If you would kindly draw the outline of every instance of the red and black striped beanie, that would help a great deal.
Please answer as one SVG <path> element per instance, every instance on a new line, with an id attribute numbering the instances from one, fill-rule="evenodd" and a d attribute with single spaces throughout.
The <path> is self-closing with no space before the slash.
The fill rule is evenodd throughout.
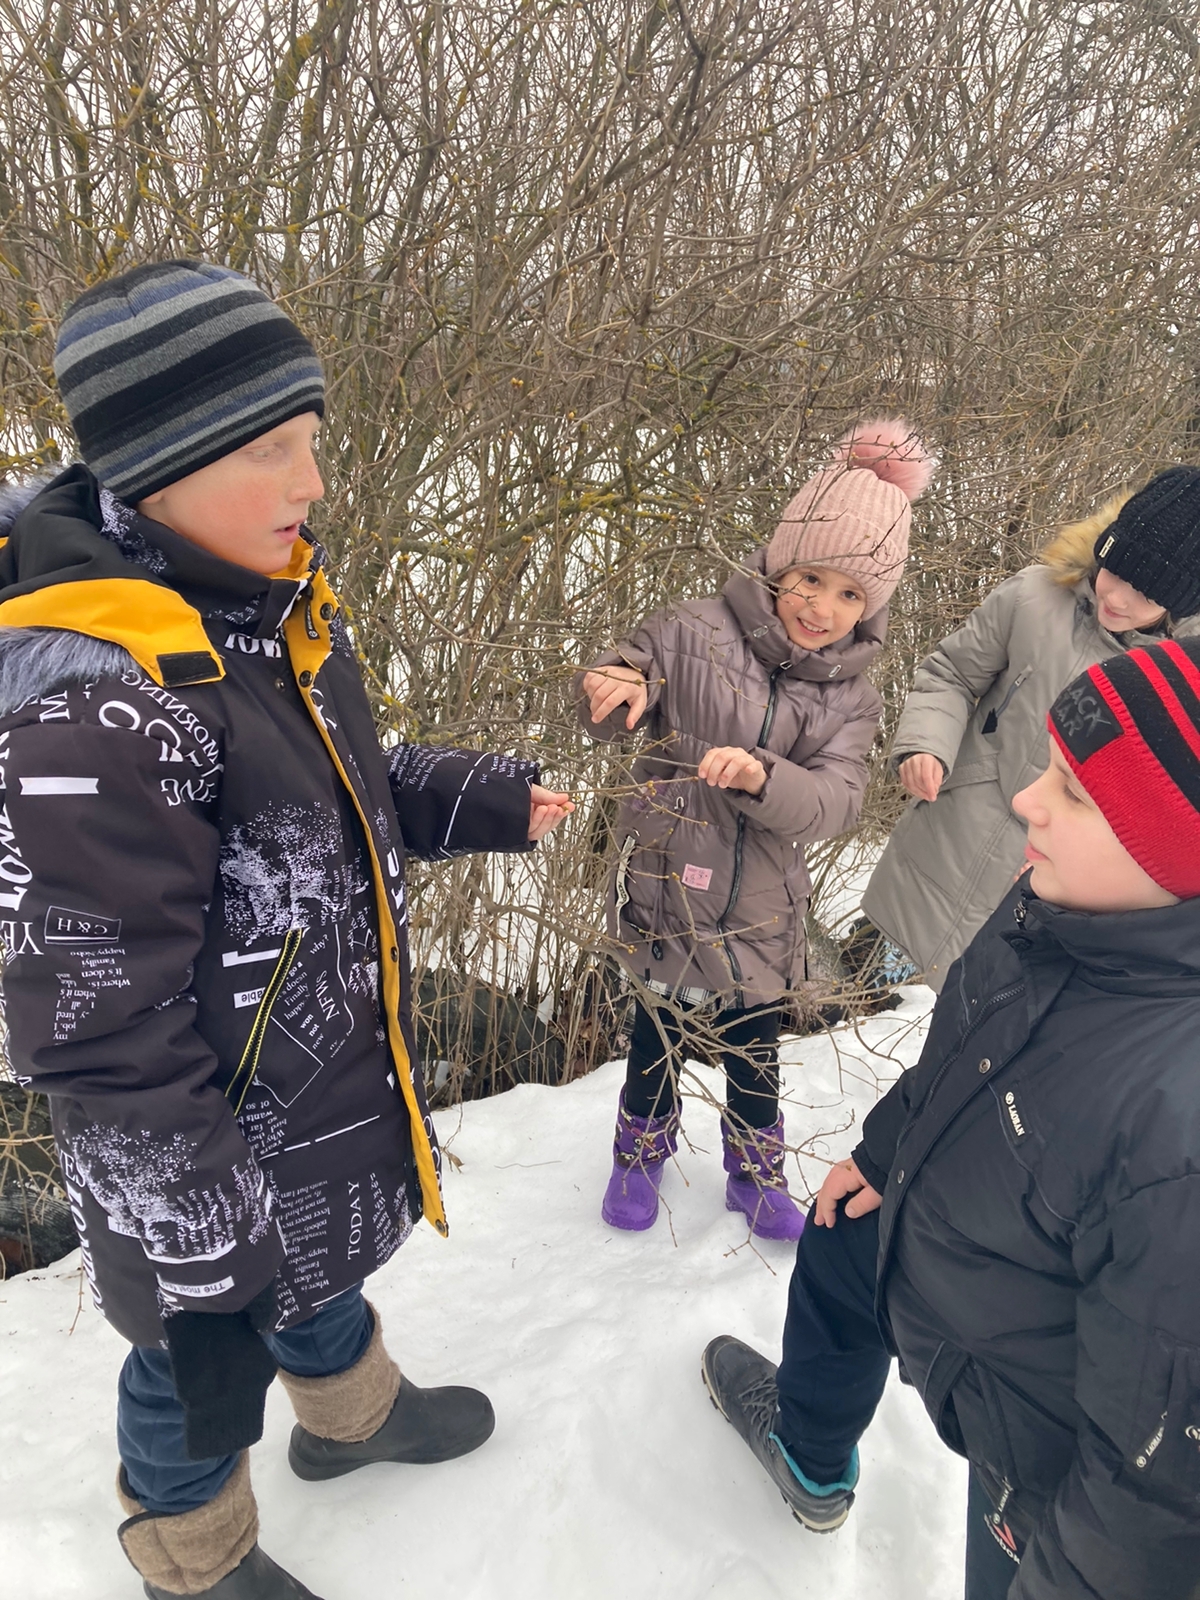
<path id="1" fill-rule="evenodd" d="M 1049 729 L 1062 754 L 1129 854 L 1158 885 L 1180 898 L 1200 897 L 1200 640 L 1170 641 L 1109 658 L 1075 679 L 1057 698 L 1048 716 Z"/>

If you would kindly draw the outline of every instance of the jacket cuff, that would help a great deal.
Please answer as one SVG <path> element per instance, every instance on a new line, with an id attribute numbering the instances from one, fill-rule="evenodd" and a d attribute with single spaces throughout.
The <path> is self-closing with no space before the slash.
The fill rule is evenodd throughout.
<path id="1" fill-rule="evenodd" d="M 406 852 L 427 860 L 443 860 L 469 853 L 526 851 L 529 847 L 530 787 L 541 780 L 537 762 L 452 747 L 398 744 L 387 756 L 388 776 Z"/>
<path id="2" fill-rule="evenodd" d="M 889 1175 L 887 1171 L 880 1168 L 872 1159 L 868 1151 L 865 1141 L 861 1141 L 854 1151 L 851 1158 L 861 1174 L 875 1191 L 881 1194 L 885 1191 Z"/>
<path id="3" fill-rule="evenodd" d="M 889 764 L 893 772 L 898 772 L 899 767 L 907 760 L 916 755 L 925 754 L 933 755 L 939 762 L 943 770 L 943 780 L 948 777 L 951 769 L 943 758 L 934 752 L 910 750 L 911 751 L 893 752 L 889 759 Z"/>

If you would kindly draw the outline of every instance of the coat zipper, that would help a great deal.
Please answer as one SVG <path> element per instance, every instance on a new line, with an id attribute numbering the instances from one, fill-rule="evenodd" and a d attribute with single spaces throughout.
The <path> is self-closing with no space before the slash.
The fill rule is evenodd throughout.
<path id="1" fill-rule="evenodd" d="M 1004 713 L 1013 697 L 1034 669 L 1030 666 L 1026 668 L 1017 676 L 1009 687 L 1001 703 L 988 713 L 981 730 L 983 734 L 988 735 L 996 732 L 999 719 Z"/>
<path id="2" fill-rule="evenodd" d="M 247 1041 L 237 1068 L 225 1092 L 226 1098 L 232 1102 L 235 1115 L 240 1112 L 250 1085 L 256 1075 L 259 1058 L 273 1008 L 299 950 L 304 930 L 300 928 L 292 928 L 286 935 L 280 956 L 262 995 Z"/>
<path id="3" fill-rule="evenodd" d="M 746 820 L 743 814 L 738 815 L 734 855 L 734 867 L 729 898 L 715 926 L 722 939 L 722 947 L 737 989 L 736 999 L 739 1007 L 743 1005 L 744 998 L 741 991 L 742 973 L 737 958 L 726 942 L 727 922 L 739 896 L 743 865 L 743 855 Z M 777 701 L 777 682 L 783 667 L 772 669 L 769 681 L 768 700 L 757 743 L 758 748 L 764 747 L 772 729 Z"/>
<path id="4" fill-rule="evenodd" d="M 995 712 L 997 719 L 1003 714 L 1016 693 L 1030 675 L 1033 669 L 1031 665 L 1019 673 L 1009 687 L 1002 701 L 997 708 Z"/>
<path id="5" fill-rule="evenodd" d="M 990 998 L 963 1035 L 957 1050 L 943 1063 L 922 1100 L 922 1106 L 929 1105 L 950 1068 L 962 1055 L 970 1038 L 995 1009 L 1023 992 L 1026 984 L 1022 981 L 998 992 Z"/>

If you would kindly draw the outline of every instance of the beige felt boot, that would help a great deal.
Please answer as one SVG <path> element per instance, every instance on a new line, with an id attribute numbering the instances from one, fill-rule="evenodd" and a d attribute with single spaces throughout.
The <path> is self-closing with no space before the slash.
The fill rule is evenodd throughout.
<path id="1" fill-rule="evenodd" d="M 289 1448 L 289 1462 L 295 1474 L 309 1481 L 337 1477 L 373 1462 L 433 1463 L 463 1455 L 483 1444 L 495 1427 L 494 1413 L 486 1395 L 465 1387 L 421 1389 L 402 1376 L 384 1347 L 378 1313 L 370 1306 L 375 1325 L 370 1344 L 358 1362 L 343 1373 L 317 1378 L 295 1376 L 281 1369 L 278 1375 L 290 1397 L 298 1420 Z"/>
<path id="2" fill-rule="evenodd" d="M 173 1514 L 148 1513 L 130 1494 L 123 1469 L 118 1479 L 118 1497 L 128 1518 L 117 1531 L 125 1553 L 144 1581 L 144 1593 L 151 1600 L 168 1600 L 174 1596 L 198 1596 L 213 1600 L 318 1600 L 310 1592 L 268 1558 L 257 1546 L 258 1514 L 250 1480 L 247 1454 L 243 1452 L 232 1475 L 211 1502 L 191 1511 Z"/>

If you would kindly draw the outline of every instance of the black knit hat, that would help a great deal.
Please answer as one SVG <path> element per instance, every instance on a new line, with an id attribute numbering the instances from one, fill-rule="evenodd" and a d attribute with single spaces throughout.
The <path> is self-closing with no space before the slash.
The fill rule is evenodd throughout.
<path id="1" fill-rule="evenodd" d="M 1200 468 L 1179 465 L 1160 473 L 1125 503 L 1115 521 L 1097 538 L 1094 554 L 1098 563 L 1177 619 L 1200 613 Z"/>
<path id="2" fill-rule="evenodd" d="M 72 304 L 60 324 L 55 357 L 55 374 L 87 465 L 117 497 L 133 503 L 208 465 L 289 419 L 309 411 L 324 415 L 324 383 L 320 362 L 310 342 L 280 307 L 248 279 L 231 269 L 190 260 L 173 260 L 136 268 L 95 285 Z"/>

